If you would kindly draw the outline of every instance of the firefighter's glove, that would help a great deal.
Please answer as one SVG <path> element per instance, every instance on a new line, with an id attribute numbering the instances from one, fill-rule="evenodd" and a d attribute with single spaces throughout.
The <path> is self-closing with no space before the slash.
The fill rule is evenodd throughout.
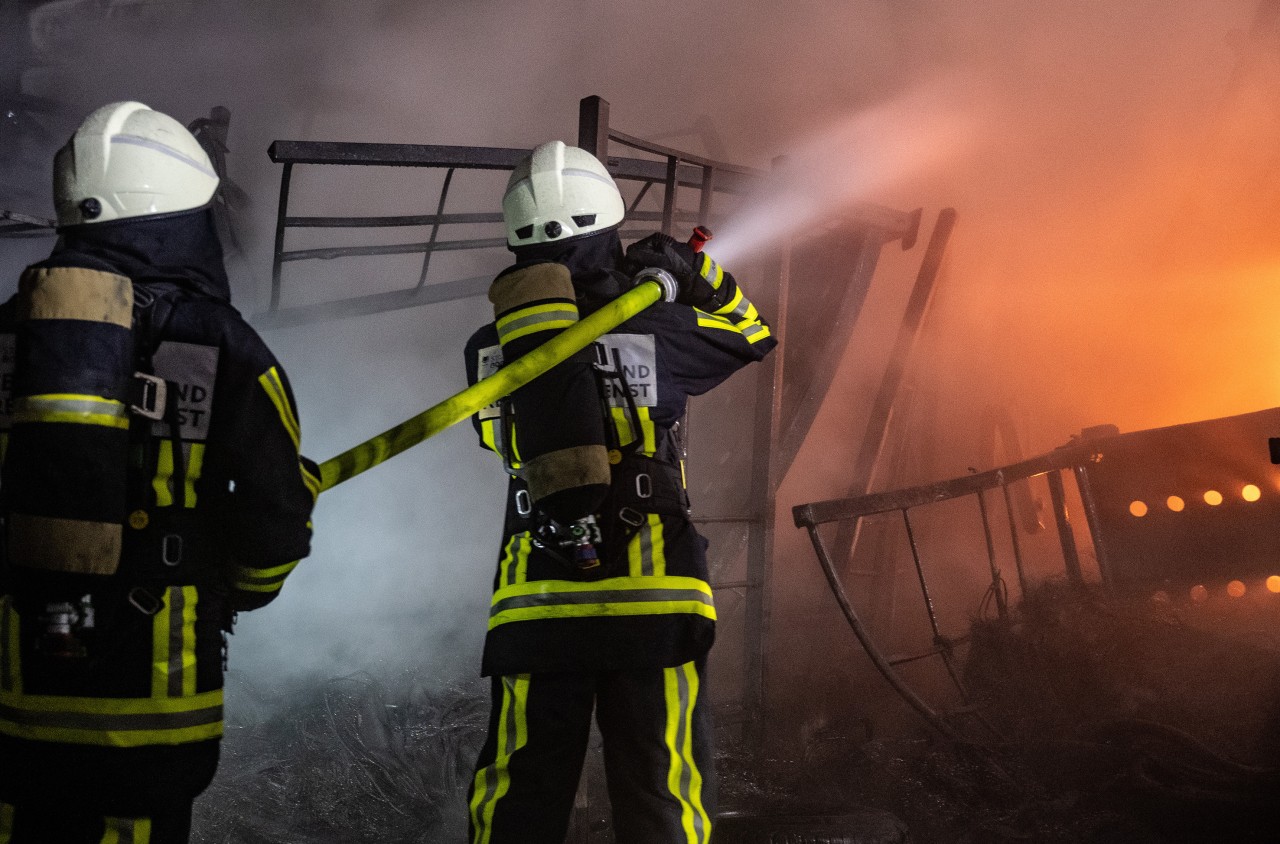
<path id="1" fill-rule="evenodd" d="M 665 270 L 675 279 L 678 290 L 674 301 L 710 312 L 720 308 L 736 288 L 730 275 L 723 272 L 708 256 L 694 251 L 690 246 L 662 233 L 655 233 L 631 245 L 626 251 L 626 258 L 634 273 L 653 266 Z"/>

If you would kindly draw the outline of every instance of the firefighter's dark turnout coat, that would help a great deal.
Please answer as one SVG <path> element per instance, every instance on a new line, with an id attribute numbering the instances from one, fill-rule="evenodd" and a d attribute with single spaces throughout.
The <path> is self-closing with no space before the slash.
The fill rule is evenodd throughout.
<path id="1" fill-rule="evenodd" d="M 690 522 L 677 429 L 689 396 L 705 393 L 776 345 L 769 328 L 739 289 L 725 305 L 712 313 L 661 301 L 619 326 L 569 361 L 517 391 L 510 403 L 485 409 L 474 418 L 482 446 L 501 453 L 513 470 L 481 671 L 493 678 L 493 711 L 469 800 L 473 843 L 563 841 L 593 712 L 605 738 L 605 763 L 618 840 L 706 842 L 714 809 L 711 744 L 702 685 L 704 658 L 713 642 L 716 617 L 703 540 Z M 527 471 L 529 454 L 543 455 L 551 438 L 592 444 L 598 435 L 589 424 L 562 412 L 559 430 L 530 430 L 520 408 L 582 407 L 577 396 L 585 370 L 592 373 L 596 395 L 587 410 L 604 418 L 603 445 L 608 454 L 607 493 L 596 512 L 602 528 L 601 565 L 586 570 L 538 536 L 545 518 L 529 488 L 544 483 Z M 554 257 L 571 272 L 575 297 L 551 296 L 505 311 L 494 296 L 499 319 L 472 335 L 465 352 L 471 384 L 502 365 L 503 352 L 537 345 L 629 288 L 616 235 L 610 231 Z M 584 469 L 582 490 L 596 485 L 592 470 Z"/>
<path id="2" fill-rule="evenodd" d="M 224 641 L 235 611 L 259 608 L 274 599 L 287 575 L 309 551 L 311 511 L 320 481 L 300 458 L 297 414 L 287 378 L 267 347 L 230 304 L 230 290 L 208 210 L 65 230 L 51 257 L 26 271 L 68 279 L 118 277 L 132 282 L 136 302 L 150 302 L 150 333 L 152 368 L 177 394 L 176 406 L 162 423 L 134 416 L 129 419 L 128 517 L 123 528 L 119 570 L 94 585 L 95 630 L 85 636 L 86 657 L 70 660 L 51 659 L 37 651 L 41 607 L 61 587 L 57 575 L 0 567 L 0 802 L 11 805 L 62 798 L 70 805 L 92 799 L 105 815 L 146 815 L 152 806 L 190 799 L 206 787 L 216 768 L 222 725 Z M 15 301 L 0 308 L 0 455 L 8 445 L 12 414 Z M 68 425 L 52 402 L 48 425 Z M 67 341 L 76 342 L 75 325 L 67 325 Z"/>

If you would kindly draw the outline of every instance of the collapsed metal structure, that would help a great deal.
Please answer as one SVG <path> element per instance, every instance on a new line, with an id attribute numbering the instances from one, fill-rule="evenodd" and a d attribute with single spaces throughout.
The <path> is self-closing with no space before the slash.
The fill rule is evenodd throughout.
<path id="1" fill-rule="evenodd" d="M 926 565 L 914 529 L 912 513 L 949 501 L 970 497 L 977 504 L 969 513 L 980 520 L 989 570 L 988 597 L 1001 620 L 1009 617 L 1008 587 L 1001 565 L 986 494 L 999 490 L 1008 529 L 1008 552 L 1015 566 L 1019 598 L 1035 586 L 1026 568 L 1015 500 L 1033 478 L 1045 478 L 1061 561 L 1060 575 L 1077 588 L 1094 582 L 1114 598 L 1158 596 L 1159 601 L 1189 594 L 1192 600 L 1204 600 L 1214 591 L 1240 598 L 1249 587 L 1277 591 L 1280 569 L 1280 535 L 1272 528 L 1280 514 L 1280 469 L 1268 460 L 1268 439 L 1280 431 L 1280 408 L 1226 418 L 1121 434 L 1112 426 L 1097 426 L 1052 452 L 983 472 L 909 488 L 802 504 L 793 508 L 794 524 L 807 532 L 820 565 L 847 624 L 877 670 L 910 706 L 945 736 L 959 738 L 951 718 L 930 705 L 906 683 L 898 667 L 937 656 L 961 697 L 963 715 L 972 711 L 955 659 L 955 650 L 968 635 L 949 635 L 941 629 Z M 925 650 L 898 656 L 885 654 L 843 583 L 853 548 L 845 543 L 866 517 L 899 513 L 933 640 Z M 1087 573 L 1069 507 L 1078 500 L 1093 566 Z M 832 523 L 840 526 L 835 539 L 825 539 L 819 529 Z M 1064 477 L 1075 481 L 1070 491 Z"/>

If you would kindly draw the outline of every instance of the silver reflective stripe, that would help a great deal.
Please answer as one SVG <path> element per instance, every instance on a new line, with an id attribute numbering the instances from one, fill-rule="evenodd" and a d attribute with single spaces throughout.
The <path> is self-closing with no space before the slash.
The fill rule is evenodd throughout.
<path id="1" fill-rule="evenodd" d="M 764 327 L 757 324 L 753 324 L 745 327 L 742 329 L 742 333 L 748 340 L 752 337 L 765 331 Z"/>
<path id="2" fill-rule="evenodd" d="M 41 418 L 53 413 L 68 413 L 107 416 L 128 419 L 128 411 L 123 403 L 114 400 L 89 398 L 81 399 L 38 397 L 33 396 L 15 399 L 13 416 L 15 421 L 40 421 Z"/>
<path id="3" fill-rule="evenodd" d="M 33 711 L 0 704 L 0 719 L 22 726 L 72 729 L 105 732 L 114 732 L 168 730 L 203 726 L 221 722 L 224 707 L 220 705 L 184 712 L 164 713 L 116 714 L 103 713 L 99 714 L 50 711 Z"/>
<path id="4" fill-rule="evenodd" d="M 543 606 L 613 603 L 664 602 L 691 601 L 711 605 L 711 597 L 698 589 L 672 589 L 655 588 L 649 589 L 608 590 L 581 592 L 548 592 L 510 597 L 494 603 L 491 608 L 491 616 L 507 610 Z"/>
<path id="5" fill-rule="evenodd" d="M 543 323 L 568 321 L 576 322 L 579 315 L 577 309 L 567 305 L 564 309 L 544 311 L 517 318 L 501 325 L 499 329 L 500 339 L 504 339 L 511 334 L 526 327 Z"/>
<path id="6" fill-rule="evenodd" d="M 738 317 L 739 319 L 746 318 L 749 312 L 753 311 L 753 305 L 745 296 L 740 299 L 738 304 L 730 313 L 731 316 Z"/>
<path id="7" fill-rule="evenodd" d="M 110 140 L 113 144 L 117 143 L 137 146 L 153 150 L 187 164 L 202 173 L 217 180 L 217 174 L 200 161 L 183 153 L 172 147 L 144 137 L 132 135 L 119 134 L 112 136 Z"/>
<path id="8" fill-rule="evenodd" d="M 641 527 L 638 535 L 641 568 L 640 575 L 651 576 L 655 574 L 653 552 L 653 525 L 651 520 L 646 518 L 645 522 Z"/>
<path id="9" fill-rule="evenodd" d="M 182 697 L 184 684 L 184 623 L 185 595 L 182 586 L 169 586 L 168 590 L 169 626 L 168 683 L 167 693 L 171 697 Z"/>

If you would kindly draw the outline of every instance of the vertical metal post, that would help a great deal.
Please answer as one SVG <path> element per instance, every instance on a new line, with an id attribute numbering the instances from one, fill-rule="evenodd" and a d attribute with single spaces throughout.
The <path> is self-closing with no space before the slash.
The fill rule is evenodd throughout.
<path id="1" fill-rule="evenodd" d="M 1020 596 L 1025 597 L 1027 589 L 1019 538 L 1013 505 L 1008 485 L 1002 479 L 1001 486 L 1010 528 L 1010 533 L 1020 589 Z"/>
<path id="2" fill-rule="evenodd" d="M 291 175 L 293 164 L 287 161 L 282 170 L 275 236 L 272 269 L 272 287 L 268 311 L 276 311 L 279 305 L 281 290 L 282 258 L 288 198 L 290 189 Z"/>
<path id="3" fill-rule="evenodd" d="M 1051 502 L 1064 559 L 1065 570 L 1069 580 L 1075 584 L 1083 584 L 1083 577 L 1078 552 L 1066 505 L 1064 485 L 1059 470 L 1051 470 L 1046 476 L 1049 486 Z"/>
<path id="4" fill-rule="evenodd" d="M 715 169 L 710 166 L 703 166 L 702 171 L 702 182 L 698 216 L 698 223 L 705 225 L 709 224 L 715 181 Z"/>
<path id="5" fill-rule="evenodd" d="M 432 254 L 441 224 L 439 219 L 442 215 L 446 204 L 447 197 L 455 169 L 451 167 L 446 172 L 436 212 L 436 220 L 433 225 L 426 250 L 424 254 L 423 263 L 417 288 L 423 287 L 426 281 Z"/>
<path id="6" fill-rule="evenodd" d="M 935 288 L 935 284 L 957 216 L 954 208 L 944 208 L 939 213 L 912 290 L 887 367 L 871 409 L 866 433 L 852 471 L 855 485 L 854 494 L 865 494 L 869 489 L 873 473 L 887 439 L 894 408 L 914 344 L 918 336 Z M 837 566 L 843 567 L 851 557 L 860 519 L 840 522 L 834 545 Z"/>
<path id="7" fill-rule="evenodd" d="M 755 298 L 763 313 L 770 317 L 771 331 L 780 343 L 757 367 L 757 386 L 752 444 L 751 511 L 753 517 L 749 527 L 747 557 L 747 580 L 750 585 L 745 593 L 744 670 L 744 708 L 748 718 L 745 731 L 749 740 L 759 746 L 768 739 L 764 732 L 767 717 L 766 700 L 768 634 L 777 485 L 780 468 L 775 453 L 781 422 L 781 406 L 784 384 L 785 336 L 787 317 L 791 255 L 791 242 L 784 240 L 779 249 L 774 295 L 770 297 L 767 290 Z M 774 166 L 782 165 L 779 158 Z"/>
<path id="8" fill-rule="evenodd" d="M 1102 583 L 1109 588 L 1113 585 L 1106 539 L 1098 514 L 1096 501 L 1092 492 L 1087 466 L 1078 466 L 1073 469 L 1094 548 Z"/>
<path id="9" fill-rule="evenodd" d="M 578 146 L 593 155 L 607 166 L 609 117 L 609 103 L 598 95 L 591 95 L 580 100 Z"/>
<path id="10" fill-rule="evenodd" d="M 989 561 L 992 587 L 996 602 L 998 614 L 1002 619 L 1007 617 L 1008 612 L 1004 589 L 1003 579 L 996 560 L 994 545 L 987 508 L 986 508 L 984 490 L 979 489 L 976 496 L 978 501 Z"/>
<path id="11" fill-rule="evenodd" d="M 670 236 L 674 228 L 674 217 L 676 201 L 676 197 L 678 190 L 678 177 L 679 159 L 670 155 L 667 159 L 664 200 L 663 205 L 662 232 Z"/>

